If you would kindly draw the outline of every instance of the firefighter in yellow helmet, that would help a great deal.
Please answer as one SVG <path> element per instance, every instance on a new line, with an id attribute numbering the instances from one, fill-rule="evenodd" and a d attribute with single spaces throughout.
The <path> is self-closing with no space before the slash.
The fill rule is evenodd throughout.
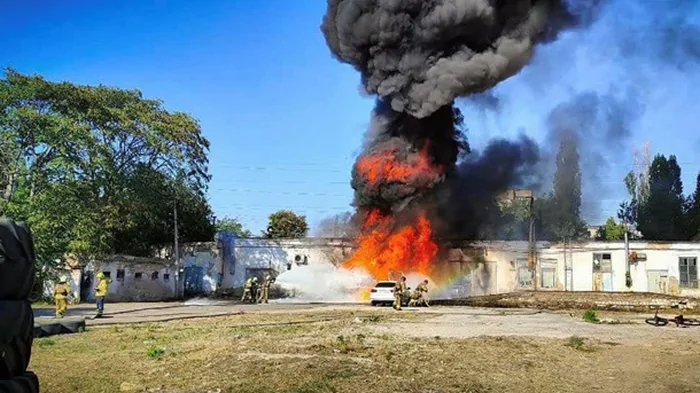
<path id="1" fill-rule="evenodd" d="M 250 300 L 252 296 L 251 291 L 252 293 L 253 284 L 253 280 L 252 278 L 248 278 L 245 282 L 244 284 L 244 288 L 243 295 L 241 299 L 241 302 L 245 302 L 246 300 Z"/>
<path id="2" fill-rule="evenodd" d="M 59 278 L 59 282 L 55 286 L 53 292 L 56 308 L 56 318 L 63 318 L 67 309 L 67 303 L 70 292 L 70 288 L 67 282 L 67 277 L 63 276 Z"/>
<path id="3" fill-rule="evenodd" d="M 406 277 L 402 276 L 396 283 L 393 289 L 394 295 L 394 301 L 393 308 L 396 310 L 402 310 L 403 297 L 407 289 L 406 286 Z"/>
<path id="4" fill-rule="evenodd" d="M 260 303 L 268 303 L 269 291 L 271 285 L 274 281 L 274 277 L 273 279 L 269 274 L 267 275 L 266 275 L 263 281 L 260 296 L 258 299 L 259 304 Z"/>
<path id="5" fill-rule="evenodd" d="M 96 301 L 97 313 L 96 317 L 102 317 L 104 310 L 104 301 L 106 296 L 108 292 L 109 280 L 105 277 L 104 273 L 100 271 L 96 276 L 98 280 L 97 284 L 95 288 L 95 297 Z"/>

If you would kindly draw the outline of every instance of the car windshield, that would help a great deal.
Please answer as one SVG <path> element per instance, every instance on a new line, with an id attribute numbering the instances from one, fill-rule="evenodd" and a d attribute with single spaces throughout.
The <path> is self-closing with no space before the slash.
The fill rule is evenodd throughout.
<path id="1" fill-rule="evenodd" d="M 375 287 L 378 288 L 387 288 L 392 287 L 396 284 L 393 282 L 378 282 Z"/>

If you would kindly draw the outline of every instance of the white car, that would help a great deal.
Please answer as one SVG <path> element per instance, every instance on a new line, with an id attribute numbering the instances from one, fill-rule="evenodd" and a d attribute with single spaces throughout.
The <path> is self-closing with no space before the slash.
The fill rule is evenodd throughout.
<path id="1" fill-rule="evenodd" d="M 393 289 L 396 284 L 396 281 L 379 281 L 375 286 L 370 293 L 370 301 L 372 306 L 383 305 L 392 305 L 394 301 Z M 402 299 L 402 306 L 406 306 L 410 299 L 410 288 L 408 288 Z"/>

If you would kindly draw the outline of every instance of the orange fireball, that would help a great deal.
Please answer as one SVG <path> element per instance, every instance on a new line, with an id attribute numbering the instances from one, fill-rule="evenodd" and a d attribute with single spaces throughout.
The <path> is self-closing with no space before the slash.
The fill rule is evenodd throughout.
<path id="1" fill-rule="evenodd" d="M 356 168 L 369 183 L 372 187 L 380 182 L 400 182 L 407 183 L 415 181 L 417 177 L 424 178 L 432 178 L 440 175 L 442 171 L 440 167 L 431 165 L 428 155 L 428 144 L 424 148 L 409 161 L 402 162 L 397 158 L 394 150 L 388 149 L 373 153 L 359 158 L 356 164 Z"/>
<path id="2" fill-rule="evenodd" d="M 425 214 L 420 214 L 415 223 L 404 225 L 394 228 L 392 217 L 387 215 L 382 215 L 378 210 L 372 210 L 366 215 L 363 231 L 357 241 L 357 249 L 354 253 L 343 265 L 348 268 L 363 268 L 379 280 L 387 280 L 391 272 L 412 273 L 418 273 L 425 276 L 429 276 L 433 269 L 432 263 L 438 252 L 438 247 L 432 239 L 432 232 L 430 223 Z"/>

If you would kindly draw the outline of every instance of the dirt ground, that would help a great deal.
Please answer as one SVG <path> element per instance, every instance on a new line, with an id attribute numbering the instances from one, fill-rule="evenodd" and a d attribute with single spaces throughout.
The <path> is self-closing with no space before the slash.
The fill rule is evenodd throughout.
<path id="1" fill-rule="evenodd" d="M 644 315 L 602 313 L 609 323 L 597 324 L 582 321 L 580 311 L 551 313 L 532 310 L 503 310 L 460 307 L 435 307 L 428 309 L 406 309 L 402 312 L 355 305 L 293 305 L 245 306 L 220 303 L 196 306 L 166 305 L 112 305 L 113 319 L 90 321 L 88 332 L 35 340 L 30 368 L 39 375 L 42 392 L 237 392 L 256 393 L 279 392 L 302 393 L 339 392 L 467 392 L 471 393 L 572 392 L 641 392 L 666 390 L 678 392 L 700 392 L 700 374 L 693 365 L 700 363 L 700 328 L 651 327 L 643 323 Z M 192 316 L 197 313 L 206 318 L 144 323 L 128 323 L 146 319 L 147 307 L 155 307 L 150 311 L 157 319 L 162 313 Z"/>

